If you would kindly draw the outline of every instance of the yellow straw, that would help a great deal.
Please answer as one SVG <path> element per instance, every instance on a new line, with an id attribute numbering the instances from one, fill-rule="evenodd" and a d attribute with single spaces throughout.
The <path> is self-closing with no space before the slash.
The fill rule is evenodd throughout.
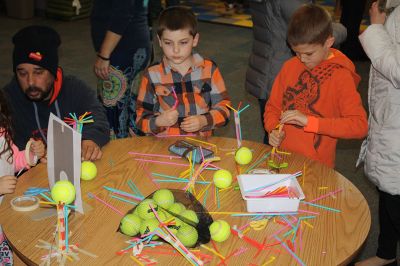
<path id="1" fill-rule="evenodd" d="M 231 105 L 226 104 L 227 107 L 236 112 L 239 112 L 237 110 L 230 106 Z"/>
<path id="2" fill-rule="evenodd" d="M 230 186 L 223 189 L 220 189 L 219 192 L 223 192 L 224 191 L 232 188 L 232 186 Z"/>
<path id="3" fill-rule="evenodd" d="M 213 249 L 208 247 L 203 244 L 199 246 L 201 246 L 202 247 L 216 255 L 222 259 L 225 260 L 225 257 L 219 253 L 217 252 Z"/>
<path id="4" fill-rule="evenodd" d="M 311 228 L 313 228 L 313 225 L 312 225 L 306 221 L 302 220 L 304 221 L 301 221 Z"/>
<path id="5" fill-rule="evenodd" d="M 250 227 L 247 227 L 242 233 L 244 236 L 250 229 Z"/>
<path id="6" fill-rule="evenodd" d="M 196 142 L 197 142 L 205 144 L 212 146 L 216 148 L 217 146 L 214 144 L 207 142 L 206 142 L 192 138 L 188 137 L 185 138 Z"/>
<path id="7" fill-rule="evenodd" d="M 266 262 L 261 266 L 265 266 L 273 262 L 276 258 L 275 256 L 271 256 L 271 258 Z"/>
<path id="8" fill-rule="evenodd" d="M 198 200 L 200 200 L 200 199 L 203 195 L 205 192 L 206 191 L 208 190 L 213 183 L 211 183 L 208 185 L 207 186 L 197 197 Z"/>
<path id="9" fill-rule="evenodd" d="M 305 177 L 306 169 L 305 163 L 304 162 L 302 177 L 302 186 L 304 190 L 304 181 Z"/>
<path id="10" fill-rule="evenodd" d="M 137 258 L 131 255 L 130 254 L 130 258 L 135 261 L 135 262 L 141 266 L 144 266 L 144 264 L 140 262 Z"/>

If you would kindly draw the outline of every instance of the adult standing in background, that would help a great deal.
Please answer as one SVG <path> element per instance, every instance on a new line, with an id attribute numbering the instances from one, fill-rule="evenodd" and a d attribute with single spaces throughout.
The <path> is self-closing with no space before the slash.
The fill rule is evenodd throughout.
<path id="1" fill-rule="evenodd" d="M 360 24 L 361 24 L 367 2 L 367 0 L 341 0 L 341 13 L 340 22 L 347 28 L 348 34 L 347 38 L 341 45 L 340 50 L 348 57 L 353 60 L 364 60 L 368 59 L 361 45 L 358 37 L 360 32 Z"/>
<path id="2" fill-rule="evenodd" d="M 245 86 L 246 91 L 257 98 L 259 102 L 261 122 L 262 126 L 264 122 L 263 116 L 265 109 L 265 105 L 268 100 L 273 83 L 284 62 L 293 56 L 293 54 L 286 41 L 288 23 L 294 11 L 304 4 L 313 2 L 309 0 L 249 0 L 253 24 L 253 46 L 249 60 L 249 64 L 246 75 Z M 340 24 L 334 22 L 333 26 L 336 43 L 342 43 L 346 37 L 346 29 Z M 268 145 L 268 135 L 266 131 L 263 142 Z"/>
<path id="3" fill-rule="evenodd" d="M 122 138 L 141 133 L 137 129 L 135 124 L 136 114 L 136 96 L 137 88 L 140 82 L 141 72 L 147 65 L 150 57 L 151 49 L 150 35 L 147 14 L 147 0 L 95 0 L 93 4 L 93 8 L 91 16 L 91 32 L 93 44 L 97 53 L 97 57 L 94 64 L 94 72 L 99 79 L 98 84 L 98 94 L 107 112 L 107 116 L 110 126 L 110 134 L 111 138 Z"/>

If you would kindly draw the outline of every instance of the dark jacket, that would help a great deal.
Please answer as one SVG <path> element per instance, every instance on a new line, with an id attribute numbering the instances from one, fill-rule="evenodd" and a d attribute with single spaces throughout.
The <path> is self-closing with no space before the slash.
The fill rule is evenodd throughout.
<path id="1" fill-rule="evenodd" d="M 43 138 L 47 136 L 47 130 L 50 111 L 62 119 L 69 117 L 69 113 L 75 113 L 78 117 L 86 112 L 92 112 L 94 123 L 83 124 L 82 140 L 92 140 L 101 147 L 105 145 L 109 140 L 109 126 L 106 117 L 104 108 L 97 99 L 95 90 L 90 88 L 82 81 L 73 76 L 64 76 L 60 91 L 55 101 L 49 105 L 49 101 L 33 102 L 27 98 L 21 89 L 15 77 L 3 89 L 6 94 L 11 111 L 14 133 L 14 142 L 20 150 L 25 149 L 25 146 L 31 137 Z"/>
<path id="2" fill-rule="evenodd" d="M 291 16 L 301 5 L 313 2 L 309 0 L 249 0 L 253 24 L 253 45 L 249 61 L 249 66 L 246 75 L 245 87 L 248 92 L 259 99 L 268 99 L 274 81 L 284 62 L 294 56 L 286 43 L 287 29 Z M 334 23 L 334 36 L 336 40 L 335 44 L 345 41 L 347 31 L 345 27 L 338 23 Z"/>

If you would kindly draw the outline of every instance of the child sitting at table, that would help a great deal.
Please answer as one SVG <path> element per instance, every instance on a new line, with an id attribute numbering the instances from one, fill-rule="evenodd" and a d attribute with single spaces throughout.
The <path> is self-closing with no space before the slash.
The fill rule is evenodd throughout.
<path id="1" fill-rule="evenodd" d="M 21 151 L 12 143 L 12 139 L 11 120 L 8 108 L 2 91 L 0 89 L 0 205 L 2 200 L 2 196 L 5 194 L 10 194 L 14 192 L 17 184 L 17 178 L 13 175 L 21 169 L 28 168 L 34 164 L 34 156 L 39 159 L 43 157 L 45 153 L 45 147 L 42 141 L 31 141 L 29 152 Z M 4 235 L 0 224 L 0 250 L 2 250 L 0 257 L 0 265 L 13 265 L 12 254 Z"/>
<path id="2" fill-rule="evenodd" d="M 363 107 L 357 88 L 360 78 L 355 72 L 354 64 L 343 54 L 338 50 L 331 48 L 335 40 L 332 34 L 332 20 L 327 11 L 316 5 L 310 4 L 300 7 L 292 16 L 289 24 L 287 39 L 296 56 L 286 61 L 274 82 L 270 97 L 266 105 L 264 117 L 264 126 L 269 135 L 269 144 L 275 147 L 279 147 L 302 154 L 312 159 L 317 160 L 329 166 L 334 168 L 336 145 L 338 138 L 363 138 L 367 133 L 368 126 L 366 113 Z"/>
<path id="3" fill-rule="evenodd" d="M 137 103 L 137 127 L 145 133 L 152 134 L 175 135 L 193 133 L 203 136 L 210 136 L 214 128 L 223 126 L 227 124 L 230 113 L 226 105 L 230 105 L 229 97 L 221 74 L 217 66 L 213 61 L 203 58 L 197 53 L 192 53 L 192 49 L 198 45 L 199 35 L 197 31 L 197 21 L 193 12 L 185 7 L 175 6 L 164 10 L 160 15 L 157 33 L 160 46 L 164 55 L 161 63 L 151 66 L 145 71 L 138 94 Z"/>

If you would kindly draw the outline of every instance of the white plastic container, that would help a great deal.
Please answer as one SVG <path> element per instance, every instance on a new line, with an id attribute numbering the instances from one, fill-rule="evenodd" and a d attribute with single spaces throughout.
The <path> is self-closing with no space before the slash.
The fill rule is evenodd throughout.
<path id="1" fill-rule="evenodd" d="M 246 202 L 247 211 L 250 212 L 286 212 L 297 212 L 298 210 L 300 200 L 305 198 L 304 194 L 295 176 L 292 179 L 290 174 L 247 174 L 247 175 L 238 175 L 238 181 L 242 197 Z M 249 198 L 249 196 L 260 196 L 266 193 L 273 191 L 282 186 L 288 187 L 291 197 L 287 196 L 279 197 Z M 264 186 L 268 186 L 262 189 L 254 190 Z"/>

